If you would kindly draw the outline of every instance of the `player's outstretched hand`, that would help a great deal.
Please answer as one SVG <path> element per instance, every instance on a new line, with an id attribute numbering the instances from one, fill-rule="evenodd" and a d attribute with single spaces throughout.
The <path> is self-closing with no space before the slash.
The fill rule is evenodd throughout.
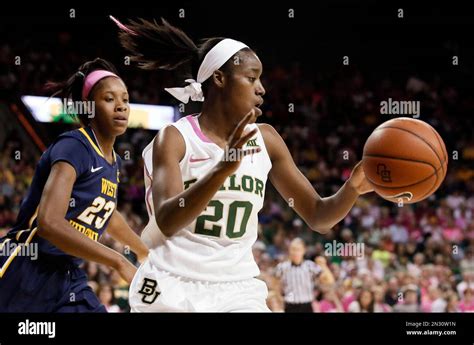
<path id="1" fill-rule="evenodd" d="M 249 122 L 255 117 L 255 111 L 253 108 L 239 123 L 235 128 L 228 140 L 226 146 L 226 148 L 221 161 L 218 165 L 218 169 L 225 172 L 228 176 L 236 171 L 240 165 L 241 160 L 248 155 L 257 153 L 261 151 L 260 147 L 248 149 L 241 149 L 257 132 L 257 128 L 250 131 L 244 131 L 244 129 Z"/>
<path id="2" fill-rule="evenodd" d="M 351 175 L 349 179 L 349 182 L 350 186 L 354 188 L 359 195 L 365 194 L 374 191 L 374 189 L 367 179 L 363 170 L 362 165 L 362 161 L 359 161 L 353 169 Z"/>

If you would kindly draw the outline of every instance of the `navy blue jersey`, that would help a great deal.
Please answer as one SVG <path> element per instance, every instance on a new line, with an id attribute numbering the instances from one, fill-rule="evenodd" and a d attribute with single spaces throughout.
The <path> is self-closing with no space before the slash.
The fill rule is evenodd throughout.
<path id="1" fill-rule="evenodd" d="M 21 205 L 17 221 L 13 229 L 6 236 L 20 243 L 37 243 L 39 252 L 53 256 L 59 256 L 78 265 L 83 261 L 81 259 L 68 255 L 43 238 L 35 234 L 37 230 L 37 212 L 42 193 L 52 167 L 56 162 L 63 161 L 71 165 L 76 171 L 76 179 L 72 191 L 68 209 L 65 217 L 75 229 L 92 239 L 97 241 L 106 228 L 111 216 L 116 208 L 120 165 L 120 158 L 114 154 L 114 161 L 111 165 L 105 158 L 90 127 L 86 127 L 67 132 L 59 136 L 55 141 L 42 155 L 37 165 L 32 183 L 24 200 Z M 63 188 L 60 185 L 54 188 Z"/>

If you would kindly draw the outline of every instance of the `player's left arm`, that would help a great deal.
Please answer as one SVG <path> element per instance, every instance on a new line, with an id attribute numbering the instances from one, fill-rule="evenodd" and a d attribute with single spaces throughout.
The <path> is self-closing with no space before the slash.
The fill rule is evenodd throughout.
<path id="1" fill-rule="evenodd" d="M 129 247 L 137 256 L 139 262 L 141 263 L 147 258 L 149 250 L 148 250 L 147 246 L 143 243 L 141 239 L 130 227 L 119 211 L 115 210 L 112 215 L 107 228 L 107 232 L 112 236 L 112 238 L 124 245 Z"/>
<path id="2" fill-rule="evenodd" d="M 281 137 L 273 127 L 267 124 L 259 124 L 272 165 L 269 175 L 270 180 L 279 193 L 287 202 L 292 201 L 295 210 L 303 219 L 312 230 L 322 233 L 326 233 L 346 216 L 354 204 L 359 195 L 369 192 L 373 190 L 366 179 L 360 161 L 354 168 L 349 179 L 343 185 L 334 195 L 323 198 L 318 194 L 309 181 L 298 169 L 285 143 Z"/>

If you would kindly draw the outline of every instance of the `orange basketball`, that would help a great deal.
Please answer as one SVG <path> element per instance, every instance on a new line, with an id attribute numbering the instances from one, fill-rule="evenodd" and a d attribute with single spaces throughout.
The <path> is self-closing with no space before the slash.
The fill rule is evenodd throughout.
<path id="1" fill-rule="evenodd" d="M 377 194 L 385 199 L 393 202 L 414 203 L 424 199 L 433 194 L 439 187 L 446 175 L 448 157 L 444 142 L 435 129 L 425 122 L 410 118 L 396 118 L 385 122 L 376 128 L 366 141 L 363 152 L 363 169 L 367 179 L 373 186 Z"/>

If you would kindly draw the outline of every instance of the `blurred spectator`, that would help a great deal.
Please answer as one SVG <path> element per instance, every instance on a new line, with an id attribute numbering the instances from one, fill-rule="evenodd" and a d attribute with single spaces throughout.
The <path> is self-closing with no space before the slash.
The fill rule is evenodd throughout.
<path id="1" fill-rule="evenodd" d="M 392 309 L 384 300 L 384 287 L 381 285 L 375 285 L 372 289 L 374 296 L 374 312 L 384 312 L 384 313 L 393 311 L 392 310 Z"/>
<path id="2" fill-rule="evenodd" d="M 358 298 L 349 305 L 348 310 L 350 312 L 357 312 L 355 313 L 364 312 L 374 312 L 374 303 L 375 305 L 374 295 L 372 291 L 368 289 L 362 289 L 359 294 Z"/>
<path id="3" fill-rule="evenodd" d="M 466 288 L 464 291 L 462 300 L 459 304 L 459 307 L 460 311 L 465 312 L 474 312 L 474 289 L 470 288 Z"/>
<path id="4" fill-rule="evenodd" d="M 319 302 L 314 303 L 314 311 L 319 312 L 325 313 L 332 312 L 344 312 L 344 309 L 342 305 L 341 301 L 336 292 L 334 287 L 322 287 L 320 291 L 321 291 L 321 298 Z"/>
<path id="5" fill-rule="evenodd" d="M 107 312 L 121 312 L 120 308 L 119 307 L 115 302 L 114 290 L 111 285 L 107 284 L 103 284 L 99 285 L 98 293 L 98 297 L 100 301 L 104 306 L 106 308 Z"/>
<path id="6" fill-rule="evenodd" d="M 325 258 L 321 256 L 320 256 L 316 258 L 315 259 L 315 263 L 321 268 L 321 272 L 319 276 L 319 281 L 320 285 L 326 285 L 331 286 L 335 283 L 335 279 L 333 274 L 327 265 L 327 262 Z"/>
<path id="7" fill-rule="evenodd" d="M 417 286 L 413 284 L 409 284 L 402 289 L 403 297 L 399 301 L 394 307 L 393 310 L 396 312 L 420 312 L 421 310 L 418 301 L 418 290 Z"/>

